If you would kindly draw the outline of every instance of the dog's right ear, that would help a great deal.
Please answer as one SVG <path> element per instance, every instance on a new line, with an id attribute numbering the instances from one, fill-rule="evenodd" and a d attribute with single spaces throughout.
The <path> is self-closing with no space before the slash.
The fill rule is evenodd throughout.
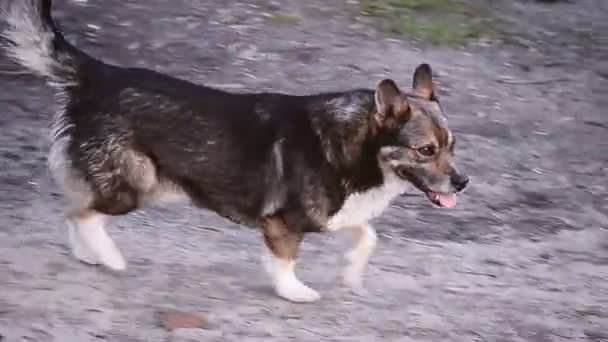
<path id="1" fill-rule="evenodd" d="M 374 118 L 377 124 L 381 127 L 389 127 L 405 123 L 409 118 L 410 113 L 407 101 L 394 81 L 389 79 L 383 79 L 378 85 L 375 94 L 376 113 L 374 114 Z"/>
<path id="2" fill-rule="evenodd" d="M 433 81 L 432 70 L 429 64 L 424 63 L 419 65 L 416 69 L 414 73 L 413 80 L 413 86 L 415 93 L 425 99 L 430 100 L 436 100 L 434 83 Z"/>

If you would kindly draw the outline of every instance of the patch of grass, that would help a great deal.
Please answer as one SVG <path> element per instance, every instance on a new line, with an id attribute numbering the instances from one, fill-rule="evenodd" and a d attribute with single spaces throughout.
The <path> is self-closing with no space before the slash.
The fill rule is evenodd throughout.
<path id="1" fill-rule="evenodd" d="M 491 35 L 492 30 L 488 23 L 488 10 L 481 5 L 474 4 L 464 0 L 362 0 L 361 5 L 364 14 L 381 18 L 385 29 L 393 33 L 410 35 L 440 45 L 452 45 L 463 44 L 471 40 Z"/>
<path id="2" fill-rule="evenodd" d="M 270 17 L 270 20 L 276 23 L 283 24 L 289 24 L 294 25 L 292 24 L 297 24 L 299 19 L 297 16 L 290 14 L 282 12 L 275 12 L 277 13 L 273 13 Z"/>
<path id="3" fill-rule="evenodd" d="M 387 4 L 384 3 L 387 1 L 377 0 L 365 0 L 361 1 L 361 10 L 363 14 L 373 16 L 381 16 L 386 14 L 387 12 Z"/>
<path id="4" fill-rule="evenodd" d="M 403 14 L 391 20 L 389 30 L 399 34 L 410 34 L 419 38 L 428 40 L 437 45 L 453 45 L 465 43 L 471 39 L 480 38 L 483 34 L 482 29 L 475 25 L 460 23 L 455 23 L 447 21 L 430 19 L 413 15 Z"/>

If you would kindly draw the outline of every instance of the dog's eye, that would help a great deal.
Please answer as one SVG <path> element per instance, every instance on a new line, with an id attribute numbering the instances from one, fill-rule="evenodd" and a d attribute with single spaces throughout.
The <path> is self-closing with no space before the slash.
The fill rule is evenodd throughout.
<path id="1" fill-rule="evenodd" d="M 435 153 L 435 147 L 432 145 L 425 145 L 417 150 L 419 154 L 423 155 L 421 156 L 429 157 L 433 156 Z"/>

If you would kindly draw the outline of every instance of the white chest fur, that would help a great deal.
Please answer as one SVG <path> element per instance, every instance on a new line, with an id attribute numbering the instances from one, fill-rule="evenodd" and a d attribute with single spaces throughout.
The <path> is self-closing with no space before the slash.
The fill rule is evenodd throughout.
<path id="1" fill-rule="evenodd" d="M 387 178 L 382 186 L 371 189 L 367 191 L 353 194 L 348 197 L 340 210 L 328 220 L 328 230 L 337 230 L 347 226 L 364 224 L 383 213 L 393 199 L 410 188 L 409 182 L 404 181 L 392 175 Z"/>

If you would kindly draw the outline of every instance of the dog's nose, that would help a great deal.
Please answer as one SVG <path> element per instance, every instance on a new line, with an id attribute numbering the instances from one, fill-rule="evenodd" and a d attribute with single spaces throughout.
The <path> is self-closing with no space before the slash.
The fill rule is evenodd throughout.
<path id="1" fill-rule="evenodd" d="M 469 182 L 469 177 L 467 176 L 456 173 L 451 176 L 451 182 L 455 189 L 459 192 L 463 190 L 467 185 Z"/>

